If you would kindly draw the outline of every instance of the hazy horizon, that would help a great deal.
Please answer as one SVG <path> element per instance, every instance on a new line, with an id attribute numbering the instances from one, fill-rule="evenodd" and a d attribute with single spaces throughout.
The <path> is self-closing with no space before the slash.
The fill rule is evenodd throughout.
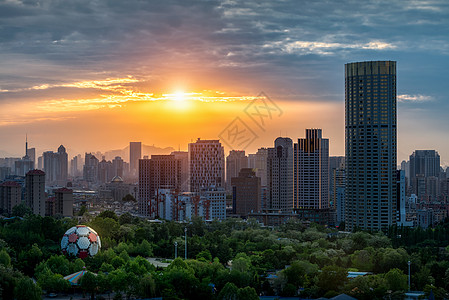
<path id="1" fill-rule="evenodd" d="M 271 147 L 277 136 L 287 136 L 295 140 L 304 136 L 305 128 L 322 128 L 324 137 L 330 138 L 330 155 L 344 156 L 344 64 L 355 61 L 382 60 L 397 60 L 398 118 L 398 162 L 405 160 L 416 149 L 434 149 L 438 151 L 443 165 L 449 164 L 449 142 L 447 130 L 449 126 L 446 77 L 449 63 L 449 7 L 445 1 L 365 1 L 355 4 L 351 1 L 330 2 L 326 1 L 193 1 L 152 2 L 126 1 L 67 2 L 7 0 L 0 3 L 0 102 L 0 149 L 18 157 L 24 156 L 24 135 L 28 134 L 30 147 L 35 147 L 38 155 L 47 150 L 55 151 L 60 144 L 66 146 L 70 156 L 86 152 L 119 149 L 128 145 L 129 141 L 140 141 L 144 144 L 186 150 L 188 143 L 197 139 L 218 139 L 223 130 L 238 117 L 247 124 L 257 137 L 245 150 L 251 154 L 261 147 Z M 245 109 L 261 92 L 265 92 L 282 111 L 261 128 L 254 124 L 245 113 Z M 231 149 L 225 145 L 226 154 Z"/>

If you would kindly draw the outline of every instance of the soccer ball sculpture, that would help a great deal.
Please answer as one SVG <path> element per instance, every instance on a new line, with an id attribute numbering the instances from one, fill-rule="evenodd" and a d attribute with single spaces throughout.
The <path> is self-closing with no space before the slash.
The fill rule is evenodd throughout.
<path id="1" fill-rule="evenodd" d="M 62 238 L 61 243 L 61 248 L 63 253 L 71 256 L 75 256 L 83 259 L 89 256 L 93 256 L 97 254 L 101 247 L 101 243 L 100 238 L 94 230 L 89 227 L 82 225 L 78 225 L 68 229 Z"/>

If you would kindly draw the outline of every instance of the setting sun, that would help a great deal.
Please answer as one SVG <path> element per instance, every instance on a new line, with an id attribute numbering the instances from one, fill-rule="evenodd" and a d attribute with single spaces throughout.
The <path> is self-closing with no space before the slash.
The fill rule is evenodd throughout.
<path id="1" fill-rule="evenodd" d="M 181 91 L 179 91 L 175 92 L 172 96 L 173 101 L 182 102 L 186 100 L 186 95 L 185 93 Z"/>

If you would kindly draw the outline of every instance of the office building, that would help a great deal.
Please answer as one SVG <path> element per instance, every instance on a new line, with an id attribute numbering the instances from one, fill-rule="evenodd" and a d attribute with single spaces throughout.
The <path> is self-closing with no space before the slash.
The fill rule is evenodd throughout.
<path id="1" fill-rule="evenodd" d="M 194 143 L 189 143 L 189 161 L 190 183 L 190 191 L 198 193 L 203 189 L 206 189 L 211 186 L 220 187 L 224 188 L 225 184 L 224 149 L 219 140 L 203 140 L 199 139 Z"/>
<path id="2" fill-rule="evenodd" d="M 298 143 L 294 145 L 294 209 L 329 209 L 329 140 L 322 137 L 322 129 L 306 129 L 306 137 L 298 139 Z"/>
<path id="3" fill-rule="evenodd" d="M 437 151 L 433 150 L 415 150 L 410 157 L 409 164 L 410 176 L 409 180 L 411 187 L 411 191 L 417 195 L 420 200 L 427 198 L 427 196 L 433 200 L 435 200 L 438 192 L 437 191 L 438 182 L 436 182 L 440 174 L 440 157 Z M 429 181 L 425 190 L 422 187 L 422 180 Z"/>
<path id="4" fill-rule="evenodd" d="M 396 222 L 396 159 L 397 155 L 396 106 L 396 61 L 370 61 L 345 64 L 345 76 L 346 150 L 346 186 L 345 221 L 347 230 L 353 231 L 357 228 L 369 230 L 378 230 L 385 229 Z"/>
<path id="5" fill-rule="evenodd" d="M 267 169 L 267 199 L 266 210 L 276 212 L 282 211 L 283 212 L 291 212 L 293 208 L 294 194 L 294 166 L 293 168 L 294 161 L 293 144 L 291 139 L 289 138 L 278 137 L 275 141 L 274 148 L 268 148 Z"/>
<path id="6" fill-rule="evenodd" d="M 228 193 L 232 193 L 231 179 L 238 176 L 241 169 L 243 168 L 247 168 L 248 166 L 248 158 L 245 154 L 245 150 L 231 150 L 229 154 L 226 158 L 226 190 Z"/>
<path id="7" fill-rule="evenodd" d="M 257 212 L 261 211 L 261 178 L 257 177 L 255 171 L 249 168 L 244 168 L 239 171 L 239 176 L 231 178 L 231 183 L 233 194 L 232 193 L 233 201 L 232 205 L 233 209 L 233 213 L 242 216 L 247 216 L 251 212 Z"/>
<path id="8" fill-rule="evenodd" d="M 411 156 L 410 154 L 410 178 L 414 178 L 415 176 L 420 174 L 426 177 L 435 176 L 439 176 L 440 172 L 440 157 L 437 151 L 433 150 L 415 150 Z"/>
<path id="9" fill-rule="evenodd" d="M 45 172 L 38 170 L 31 170 L 26 174 L 25 181 L 25 204 L 32 210 L 33 214 L 39 215 L 41 216 L 45 216 L 46 210 L 45 203 L 46 199 L 45 190 Z"/>
<path id="10" fill-rule="evenodd" d="M 130 142 L 129 148 L 130 150 L 130 172 L 131 176 L 136 176 L 138 173 L 138 167 L 139 161 L 142 157 L 142 147 L 141 142 Z"/>

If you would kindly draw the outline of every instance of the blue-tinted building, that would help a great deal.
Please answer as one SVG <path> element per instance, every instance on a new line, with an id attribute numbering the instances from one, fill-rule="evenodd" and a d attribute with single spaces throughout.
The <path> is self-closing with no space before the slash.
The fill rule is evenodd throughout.
<path id="1" fill-rule="evenodd" d="M 370 230 L 379 230 L 388 227 L 396 222 L 396 177 L 397 135 L 396 122 L 397 118 L 396 107 L 396 61 L 370 61 L 368 62 L 358 62 L 345 64 L 345 68 L 346 156 L 346 188 L 345 223 L 348 230 L 359 228 Z"/>

